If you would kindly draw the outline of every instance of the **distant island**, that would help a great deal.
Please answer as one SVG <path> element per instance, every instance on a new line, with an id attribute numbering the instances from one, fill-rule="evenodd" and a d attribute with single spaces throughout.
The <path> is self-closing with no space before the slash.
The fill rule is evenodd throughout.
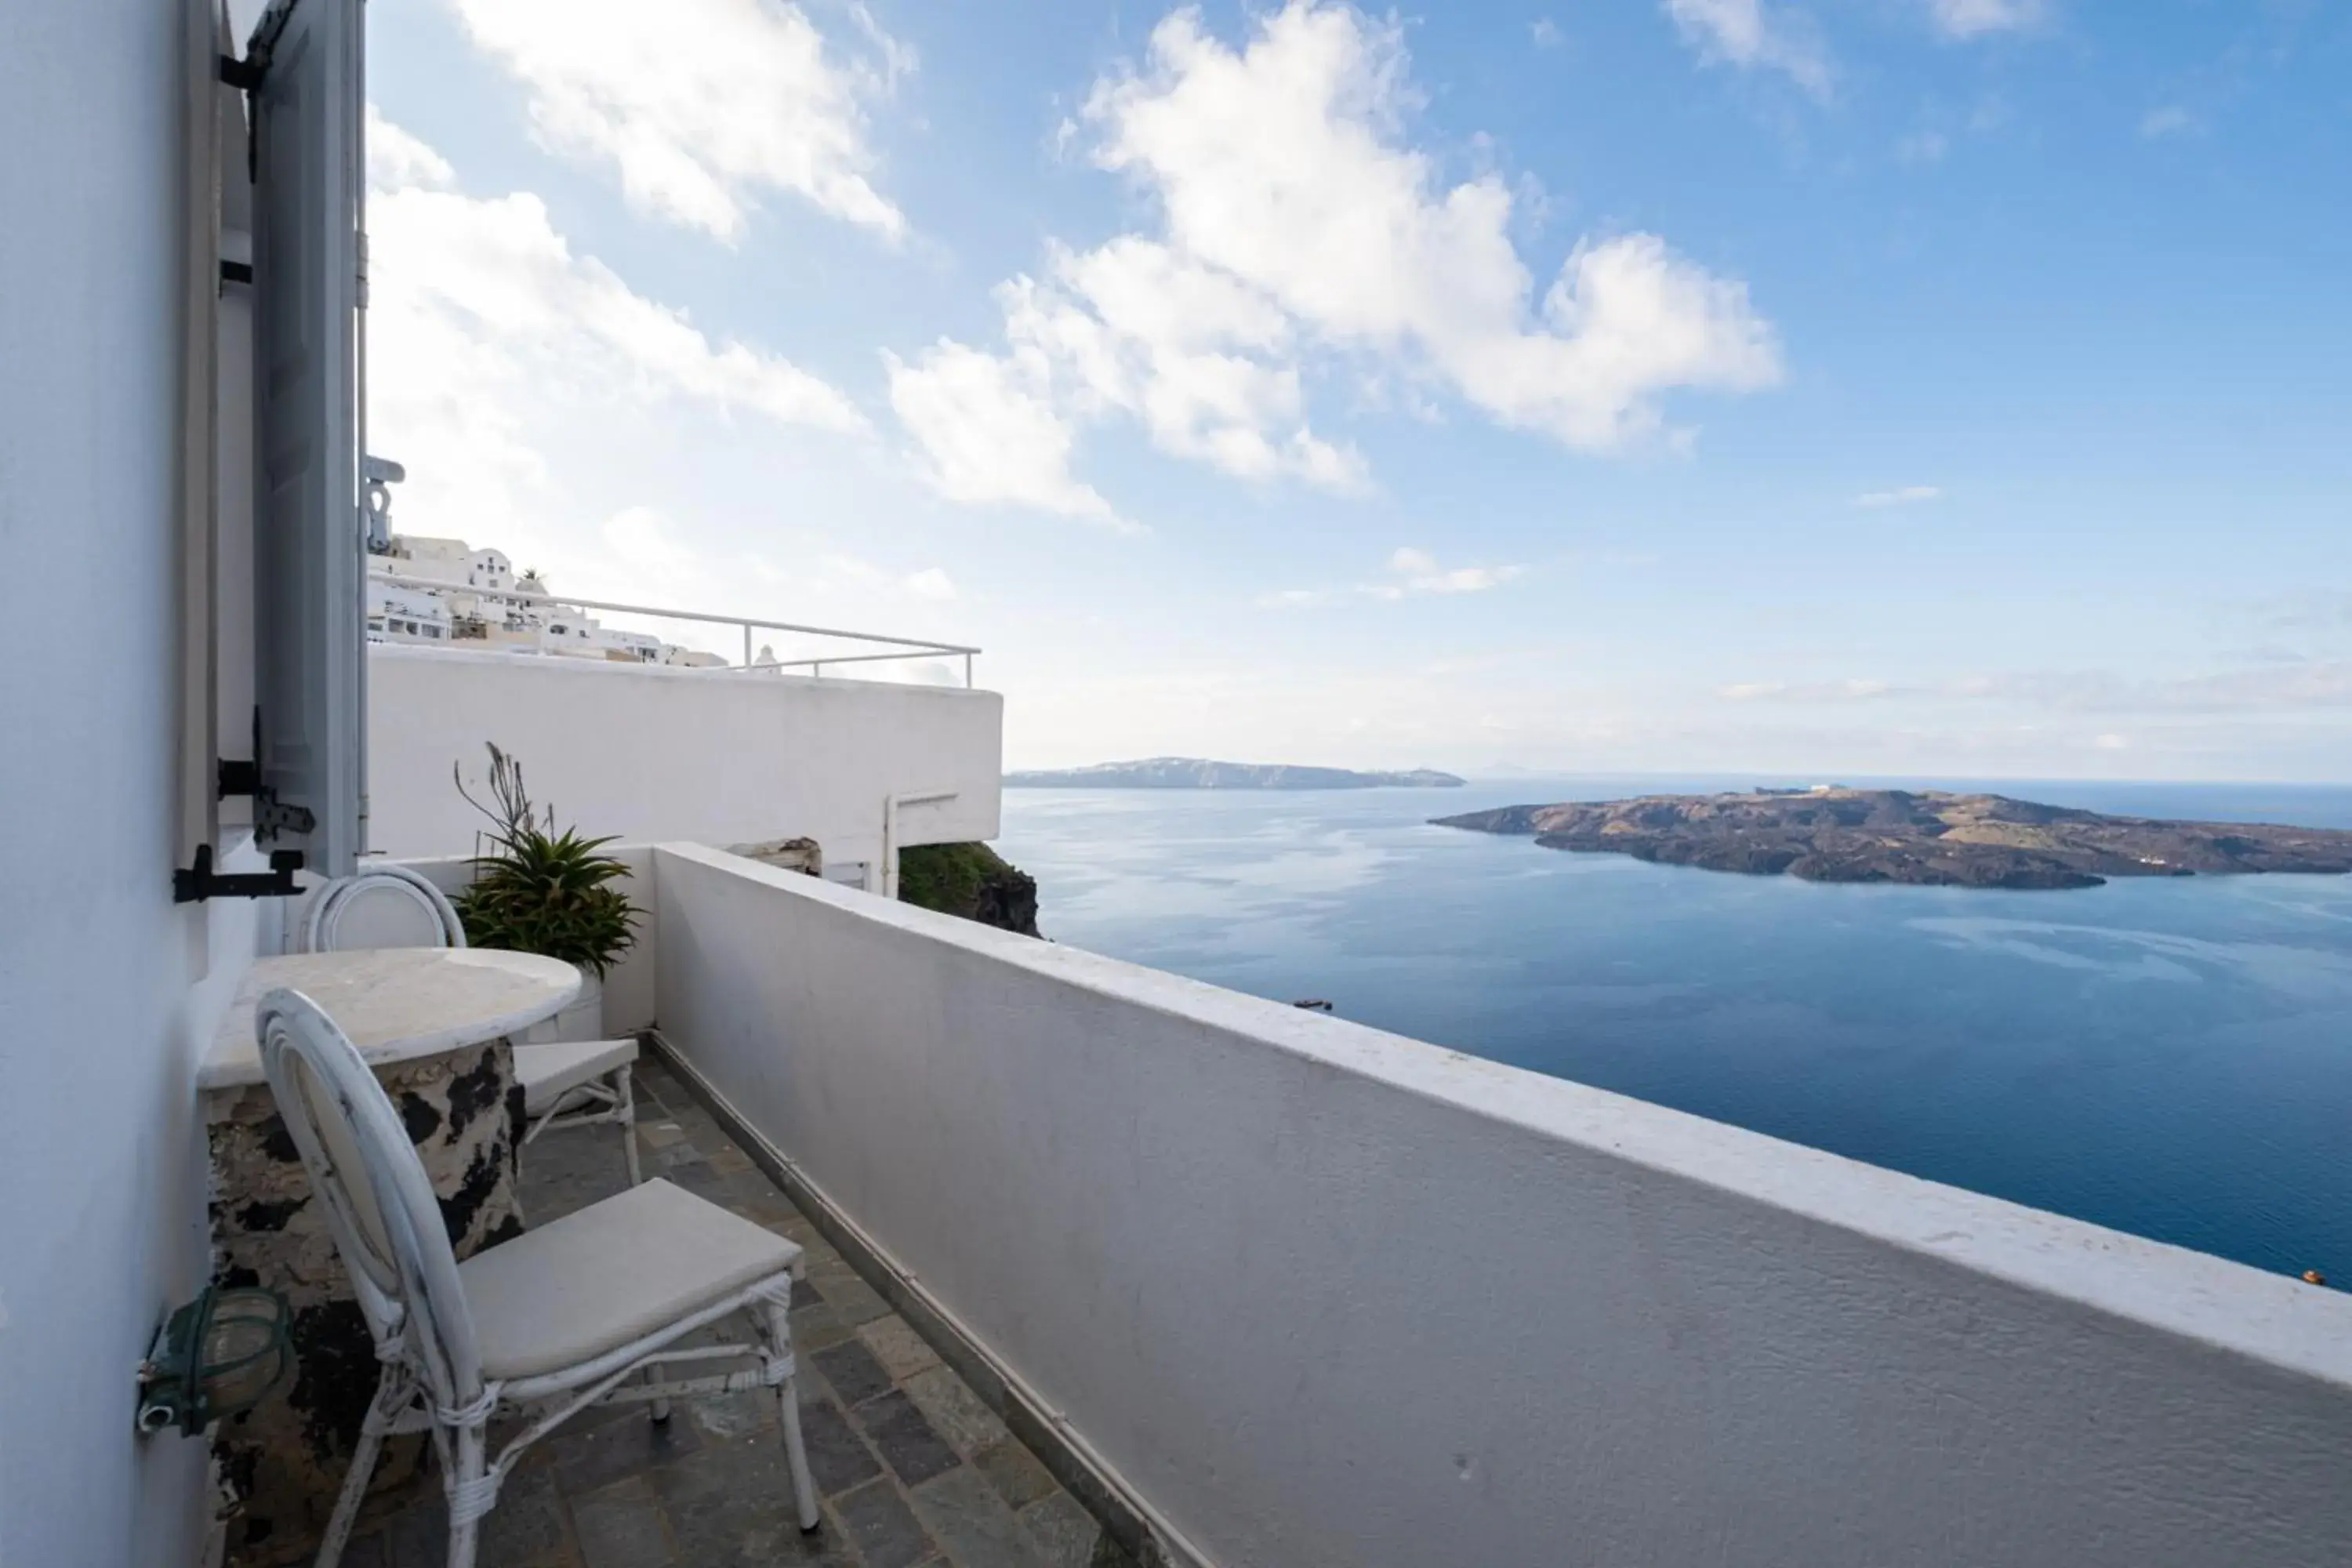
<path id="1" fill-rule="evenodd" d="M 1013 788 L 1218 789 L 1226 790 L 1315 790 L 1389 787 L 1460 787 L 1464 779 L 1437 771 L 1364 772 L 1326 767 L 1230 763 L 1191 758 L 1160 757 L 1061 770 L 1015 772 L 1004 775 L 1003 785 Z"/>
<path id="2" fill-rule="evenodd" d="M 2352 831 L 2144 819 L 2047 805 L 1994 795 L 1821 787 L 1801 791 L 1770 790 L 1709 795 L 1658 795 L 1608 802 L 1518 805 L 1435 819 L 1436 825 L 1507 835 L 1530 835 L 1545 848 L 1624 854 L 1652 862 L 1827 882 L 1894 883 L 2012 889 L 2066 889 L 2099 886 L 2109 877 L 2280 872 L 2352 873 Z"/>

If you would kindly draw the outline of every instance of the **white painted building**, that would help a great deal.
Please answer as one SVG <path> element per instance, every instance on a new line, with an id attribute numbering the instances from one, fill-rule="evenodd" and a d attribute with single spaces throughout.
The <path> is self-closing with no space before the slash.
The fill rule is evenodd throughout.
<path id="1" fill-rule="evenodd" d="M 1028 1425 L 1055 1439 L 1181 1563 L 1376 1568 L 1390 1564 L 2331 1565 L 2352 1562 L 2352 1298 L 1537 1076 L 670 842 L 628 848 L 647 930 L 606 986 L 607 1026 L 652 1026 L 761 1154 L 873 1254 L 910 1314 L 986 1364 Z M 15 4 L 0 56 L 0 622 L 47 656 L 0 661 L 0 805 L 11 827 L 0 937 L 0 1563 L 15 1568 L 194 1567 L 211 1538 L 204 1444 L 134 1434 L 131 1373 L 163 1316 L 206 1278 L 206 1182 L 193 1068 L 250 959 L 274 943 L 284 900 L 219 880 L 299 853 L 305 873 L 347 871 L 375 833 L 435 843 L 446 749 L 488 738 L 425 723 L 436 700 L 553 728 L 583 690 L 626 721 L 550 767 L 619 831 L 726 838 L 744 802 L 644 752 L 711 726 L 749 724 L 818 736 L 782 815 L 824 812 L 835 758 L 860 747 L 890 752 L 841 788 L 876 834 L 985 830 L 992 697 L 777 674 L 674 670 L 366 645 L 355 373 L 361 0 L 281 0 L 264 29 L 251 188 L 242 94 L 219 83 L 220 21 L 201 0 Z"/>
<path id="2" fill-rule="evenodd" d="M 367 586 L 366 625 L 370 641 L 418 642 L 446 645 L 453 639 L 455 621 L 449 599 L 433 591 L 379 582 L 373 574 Z"/>
<path id="3" fill-rule="evenodd" d="M 369 641 L 455 648 L 547 654 L 626 663 L 716 668 L 726 662 L 715 655 L 670 643 L 649 634 L 604 626 L 583 605 L 551 597 L 536 574 L 515 574 L 509 556 L 495 549 L 473 549 L 464 540 L 394 534 L 366 556 L 365 614 Z"/>

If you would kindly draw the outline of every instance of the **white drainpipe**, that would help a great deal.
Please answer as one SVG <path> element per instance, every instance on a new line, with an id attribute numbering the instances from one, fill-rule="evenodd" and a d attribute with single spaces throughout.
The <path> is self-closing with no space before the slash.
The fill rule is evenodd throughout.
<path id="1" fill-rule="evenodd" d="M 896 900 L 899 890 L 899 811 L 902 806 L 940 803 L 957 798 L 959 791 L 944 789 L 885 795 L 882 847 L 880 858 L 882 881 L 880 891 L 884 897 Z"/>

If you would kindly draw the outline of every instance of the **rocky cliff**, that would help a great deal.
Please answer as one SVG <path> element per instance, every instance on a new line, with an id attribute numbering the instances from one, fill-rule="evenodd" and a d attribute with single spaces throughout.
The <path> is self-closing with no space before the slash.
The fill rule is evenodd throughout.
<path id="1" fill-rule="evenodd" d="M 1025 935 L 1039 936 L 1035 879 L 1002 858 L 986 843 L 972 843 L 911 847 L 899 851 L 899 898 L 904 901 Z"/>

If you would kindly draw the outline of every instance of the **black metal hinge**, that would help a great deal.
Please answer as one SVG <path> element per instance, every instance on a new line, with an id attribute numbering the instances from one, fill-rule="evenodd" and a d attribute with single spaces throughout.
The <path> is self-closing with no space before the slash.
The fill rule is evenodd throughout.
<path id="1" fill-rule="evenodd" d="M 214 870 L 214 847 L 208 843 L 195 847 L 192 868 L 175 868 L 173 875 L 174 903 L 201 901 L 218 897 L 291 897 L 299 892 L 293 875 L 305 864 L 303 852 L 297 850 L 272 851 L 268 858 L 269 872 L 221 874 Z"/>
<path id="2" fill-rule="evenodd" d="M 265 784 L 258 759 L 263 753 L 261 710 L 256 705 L 252 723 L 252 745 L 255 761 L 216 759 L 216 794 L 221 799 L 243 795 L 253 801 L 253 825 L 257 839 L 265 842 L 283 833 L 309 834 L 316 825 L 315 814 L 306 806 L 280 804 L 274 788 Z"/>
<path id="3" fill-rule="evenodd" d="M 309 834 L 316 826 L 316 816 L 309 807 L 278 803 L 274 789 L 264 786 L 252 791 L 254 827 L 257 839 L 267 840 L 284 833 Z"/>
<path id="4" fill-rule="evenodd" d="M 249 183 L 257 178 L 258 141 L 256 123 L 257 108 L 268 62 L 267 50 L 255 50 L 243 58 L 228 55 L 216 56 L 216 79 L 223 84 L 245 93 L 247 105 L 247 178 Z"/>

